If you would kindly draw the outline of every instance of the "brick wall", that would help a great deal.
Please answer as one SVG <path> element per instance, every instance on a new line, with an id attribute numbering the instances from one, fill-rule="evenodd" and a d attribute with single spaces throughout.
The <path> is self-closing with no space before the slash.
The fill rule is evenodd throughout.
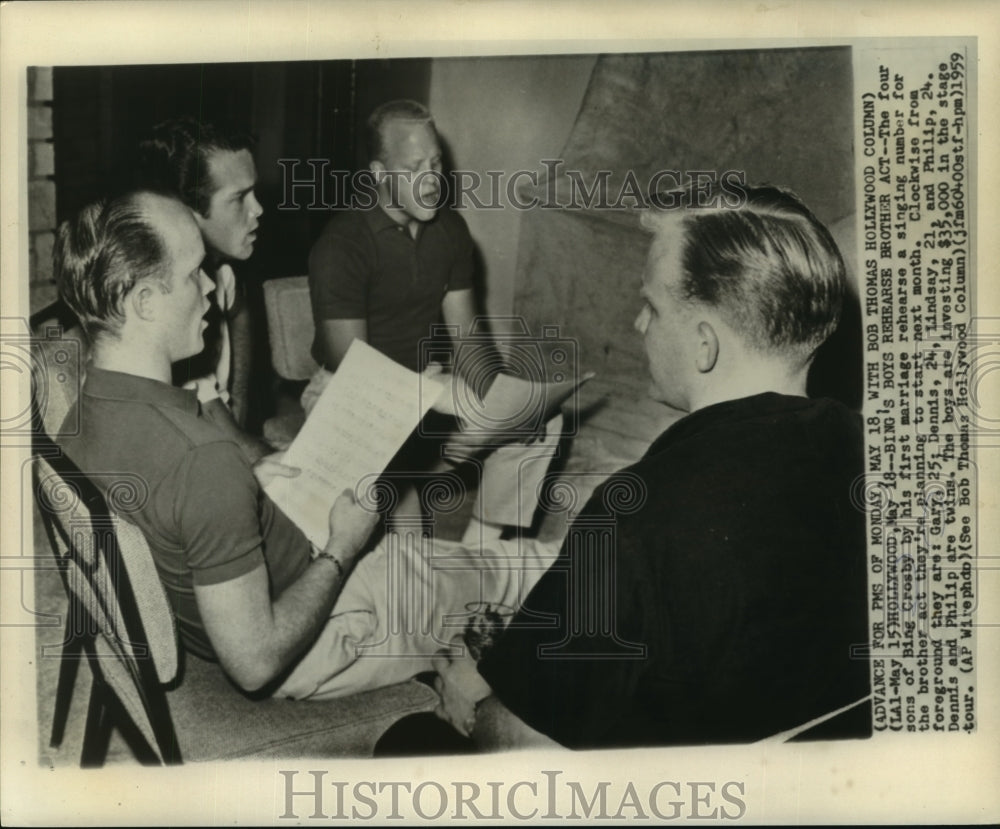
<path id="1" fill-rule="evenodd" d="M 54 151 L 52 123 L 52 102 L 53 98 L 52 71 L 51 67 L 28 67 L 28 118 L 27 125 L 28 147 L 28 174 L 30 310 L 33 314 L 55 301 L 56 293 L 52 271 L 52 251 L 56 226 L 56 198 L 54 176 Z"/>

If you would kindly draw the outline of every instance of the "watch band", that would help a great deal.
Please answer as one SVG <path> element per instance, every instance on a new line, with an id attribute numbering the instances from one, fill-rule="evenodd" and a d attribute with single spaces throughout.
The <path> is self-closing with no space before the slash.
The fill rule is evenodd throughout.
<path id="1" fill-rule="evenodd" d="M 339 577 L 342 581 L 346 578 L 346 571 L 341 561 L 333 554 L 323 549 L 313 546 L 314 555 L 313 556 L 313 561 L 323 558 L 330 560 L 336 565 Z"/>

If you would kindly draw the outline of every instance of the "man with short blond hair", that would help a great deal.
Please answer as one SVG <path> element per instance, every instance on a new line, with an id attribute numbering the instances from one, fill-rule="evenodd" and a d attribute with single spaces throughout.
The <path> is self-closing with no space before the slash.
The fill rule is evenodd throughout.
<path id="1" fill-rule="evenodd" d="M 430 111 L 418 102 L 404 99 L 385 102 L 371 113 L 366 125 L 370 172 L 374 180 L 374 199 L 337 213 L 322 231 L 309 256 L 309 281 L 315 332 L 312 354 L 319 366 L 300 399 L 307 416 L 355 339 L 361 340 L 412 371 L 424 372 L 430 362 L 446 363 L 459 352 L 458 344 L 464 341 L 460 360 L 451 359 L 453 373 L 476 380 L 478 394 L 501 365 L 487 331 L 470 339 L 475 317 L 473 285 L 474 247 L 465 219 L 446 205 L 440 140 Z M 424 511 L 417 503 L 421 488 L 427 485 L 428 475 L 450 467 L 443 454 L 456 460 L 468 453 L 453 442 L 460 425 L 455 418 L 430 413 L 394 458 L 389 471 L 405 493 L 395 515 L 420 515 Z M 476 515 L 476 532 L 481 519 L 493 535 L 503 531 L 490 523 L 490 516 Z M 438 323 L 444 323 L 452 334 L 442 336 Z M 443 440 L 452 434 L 450 448 Z"/>
<path id="2" fill-rule="evenodd" d="M 443 204 L 445 196 L 441 147 L 431 113 L 416 101 L 398 100 L 382 104 L 369 116 L 366 134 L 376 197 L 372 204 L 358 204 L 332 218 L 313 247 L 309 259 L 309 279 L 316 334 L 312 354 L 325 371 L 318 374 L 302 400 L 307 412 L 354 339 L 362 340 L 411 370 L 424 370 L 429 351 L 420 344 L 432 336 L 432 327 L 440 322 L 457 327 L 459 337 L 469 335 L 475 313 L 473 290 L 473 242 L 463 217 Z"/>
<path id="3" fill-rule="evenodd" d="M 861 647 L 868 640 L 865 517 L 851 492 L 864 470 L 861 417 L 833 400 L 806 398 L 806 378 L 816 350 L 837 326 L 846 285 L 845 266 L 829 232 L 795 196 L 776 187 L 746 187 L 738 208 L 647 212 L 642 219 L 652 238 L 635 327 L 644 340 L 653 398 L 688 413 L 654 441 L 644 457 L 600 486 L 571 528 L 559 558 L 526 598 L 524 608 L 482 660 L 438 658 L 440 715 L 481 749 L 557 744 L 577 748 L 752 742 L 824 722 L 827 738 L 870 734 L 869 667 Z M 610 524 L 612 542 L 589 528 Z M 623 491 L 631 493 L 628 505 L 610 494 Z M 536 622 L 545 615 L 559 619 L 553 626 Z"/>
<path id="4" fill-rule="evenodd" d="M 201 352 L 213 283 L 202 268 L 206 247 L 190 209 L 174 198 L 141 191 L 89 206 L 59 229 L 55 253 L 56 275 L 62 297 L 79 317 L 91 340 L 90 363 L 72 421 L 80 424 L 79 431 L 62 441 L 67 455 L 85 473 L 105 483 L 120 474 L 145 483 L 146 497 L 132 516 L 145 535 L 173 607 L 182 644 L 195 655 L 219 661 L 232 680 L 252 691 L 271 683 L 304 654 L 327 619 L 351 565 L 374 526 L 374 517 L 344 495 L 331 508 L 331 540 L 315 557 L 302 533 L 262 492 L 250 464 L 235 442 L 206 417 L 194 393 L 171 384 L 171 366 Z M 266 462 L 257 467 L 258 475 L 287 474 L 287 470 Z"/>

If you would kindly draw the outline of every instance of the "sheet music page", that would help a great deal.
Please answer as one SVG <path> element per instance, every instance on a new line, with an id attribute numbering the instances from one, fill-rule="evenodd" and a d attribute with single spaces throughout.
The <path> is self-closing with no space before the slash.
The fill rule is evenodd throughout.
<path id="1" fill-rule="evenodd" d="M 345 489 L 354 490 L 362 479 L 382 471 L 417 425 L 443 387 L 437 382 L 403 367 L 360 340 L 355 340 L 300 431 L 286 452 L 283 463 L 302 470 L 296 478 L 275 478 L 265 490 L 279 508 L 300 527 L 312 543 L 322 548 L 329 538 L 328 513 L 338 495 Z"/>
<path id="2" fill-rule="evenodd" d="M 557 382 L 541 382 L 503 373 L 497 375 L 481 403 L 468 406 L 462 405 L 457 413 L 465 422 L 465 431 L 474 433 L 531 435 L 559 413 L 561 405 L 571 396 L 576 389 L 595 375 L 589 372 L 578 378 Z"/>

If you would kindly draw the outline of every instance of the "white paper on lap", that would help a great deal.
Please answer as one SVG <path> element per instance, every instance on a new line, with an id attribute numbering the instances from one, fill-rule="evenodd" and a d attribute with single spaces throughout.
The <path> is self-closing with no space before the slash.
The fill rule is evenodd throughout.
<path id="1" fill-rule="evenodd" d="M 275 503 L 303 532 L 314 545 L 324 548 L 329 536 L 328 516 L 331 506 L 344 489 L 356 490 L 360 484 L 374 482 L 417 425 L 443 387 L 437 381 L 408 370 L 360 340 L 355 340 L 284 456 L 283 462 L 302 471 L 294 478 L 276 477 L 265 490 Z"/>

